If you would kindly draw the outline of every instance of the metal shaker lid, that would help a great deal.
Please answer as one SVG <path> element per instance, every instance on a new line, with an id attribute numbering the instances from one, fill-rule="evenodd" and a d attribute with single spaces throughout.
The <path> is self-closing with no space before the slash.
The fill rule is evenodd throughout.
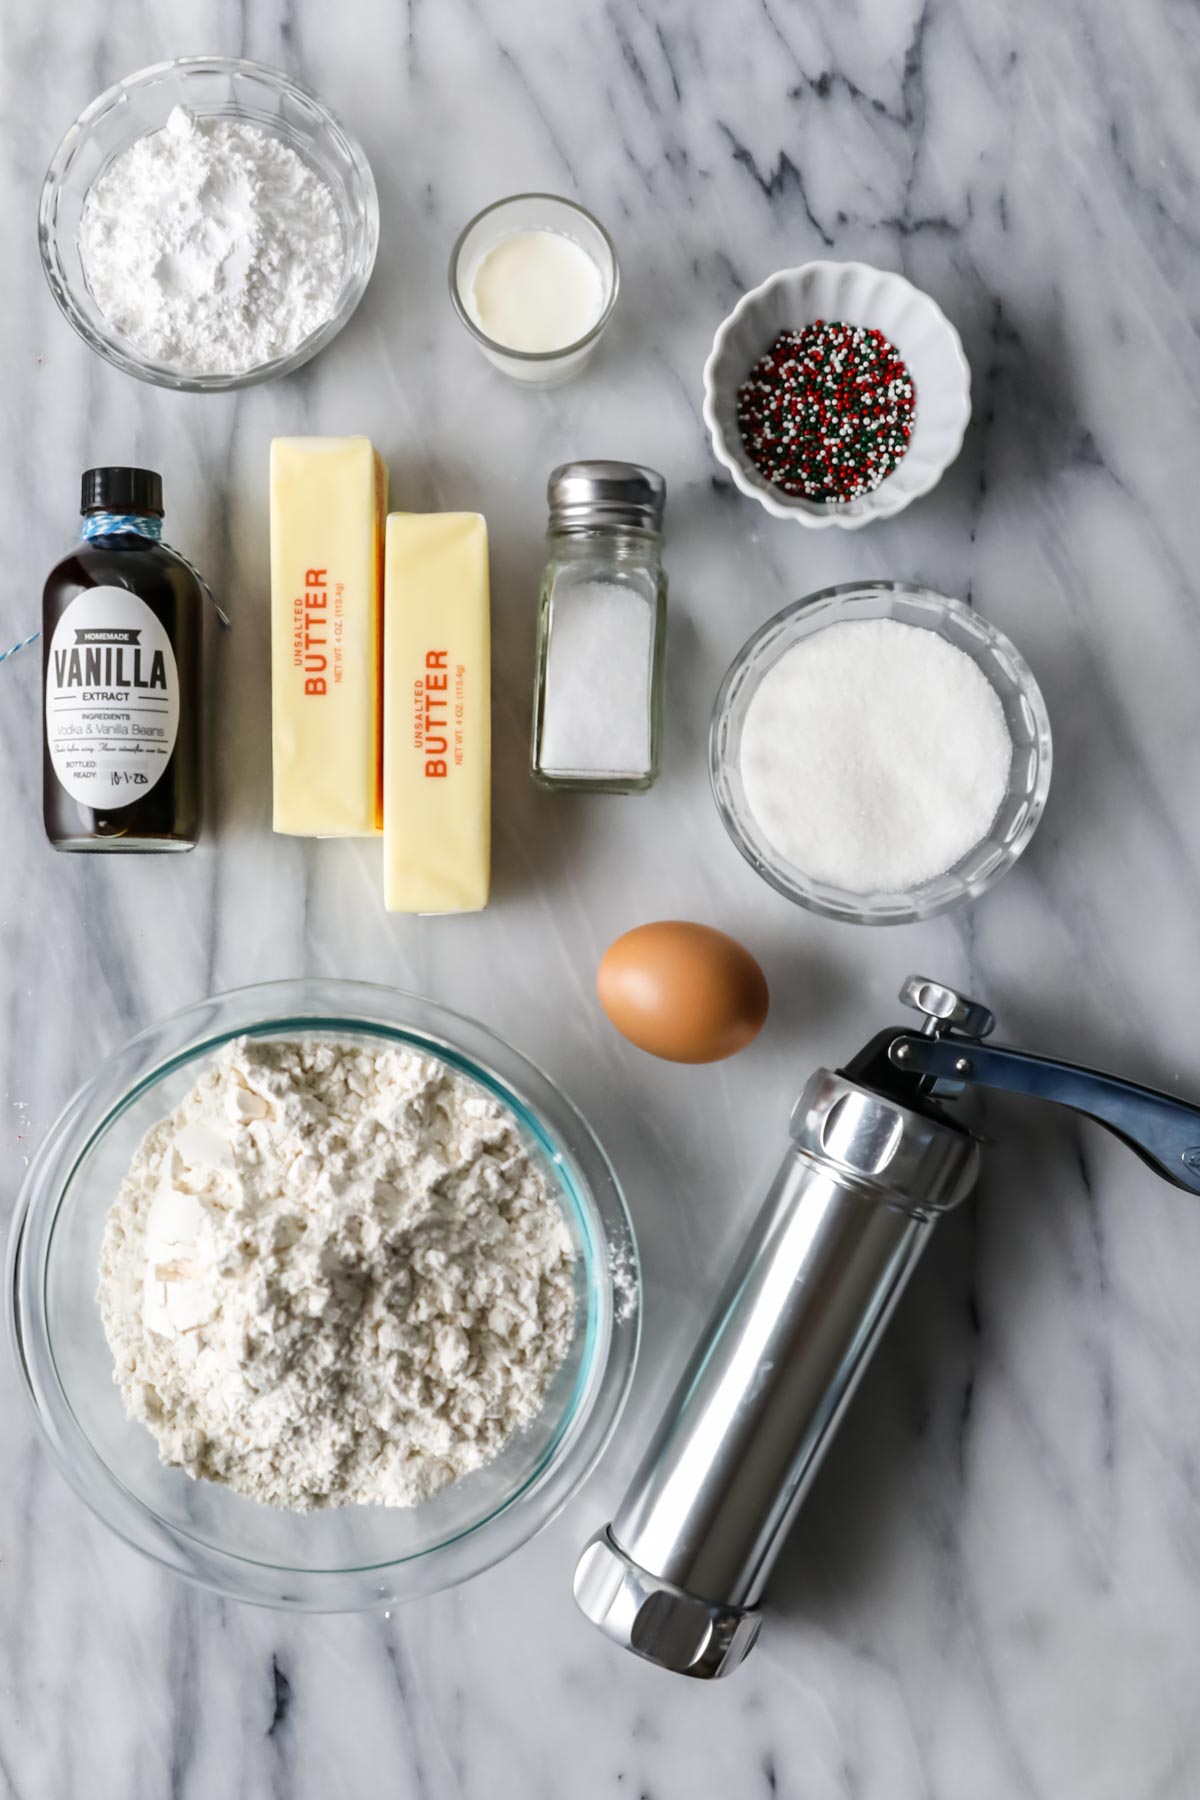
<path id="1" fill-rule="evenodd" d="M 550 475 L 547 488 L 551 528 L 580 528 L 602 526 L 624 526 L 659 532 L 662 528 L 667 486 L 663 476 L 649 467 L 615 460 L 586 460 L 560 464 Z"/>

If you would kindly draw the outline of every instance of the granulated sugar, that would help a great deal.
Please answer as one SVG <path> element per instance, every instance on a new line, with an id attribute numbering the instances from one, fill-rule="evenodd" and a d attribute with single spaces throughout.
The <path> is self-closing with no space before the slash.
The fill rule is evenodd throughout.
<path id="1" fill-rule="evenodd" d="M 795 643 L 766 674 L 748 705 L 740 748 L 740 768 L 749 811 L 776 852 L 808 877 L 859 894 L 906 891 L 950 869 L 988 833 L 1006 792 L 1013 748 L 997 692 L 969 656 L 932 632 L 890 619 L 836 623 Z"/>

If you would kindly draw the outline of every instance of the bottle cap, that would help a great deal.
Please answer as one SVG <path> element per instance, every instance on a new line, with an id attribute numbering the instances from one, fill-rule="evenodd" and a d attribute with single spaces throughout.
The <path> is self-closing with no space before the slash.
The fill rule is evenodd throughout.
<path id="1" fill-rule="evenodd" d="M 649 467 L 621 461 L 587 460 L 562 464 L 550 474 L 547 490 L 551 528 L 573 528 L 624 526 L 659 532 L 662 528 L 667 486 L 662 475 Z"/>
<path id="2" fill-rule="evenodd" d="M 83 473 L 81 489 L 81 514 L 99 510 L 121 513 L 145 513 L 163 516 L 162 477 L 155 471 L 132 467 L 110 466 L 89 469 Z"/>

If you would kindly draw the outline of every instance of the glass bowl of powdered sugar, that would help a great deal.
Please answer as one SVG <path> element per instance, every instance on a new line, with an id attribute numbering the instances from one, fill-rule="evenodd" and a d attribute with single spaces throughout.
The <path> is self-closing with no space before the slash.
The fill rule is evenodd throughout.
<path id="1" fill-rule="evenodd" d="M 959 601 L 902 582 L 833 586 L 783 609 L 748 640 L 729 669 L 717 699 L 710 736 L 710 770 L 715 798 L 726 829 L 746 860 L 779 892 L 816 913 L 860 924 L 899 924 L 928 918 L 984 893 L 1017 861 L 1041 819 L 1050 784 L 1052 751 L 1049 721 L 1038 683 L 1013 644 L 988 621 Z"/>
<path id="2" fill-rule="evenodd" d="M 337 1612 L 390 1604 L 461 1582 L 510 1553 L 551 1519 L 588 1473 L 619 1420 L 635 1364 L 641 1306 L 636 1248 L 617 1180 L 588 1125 L 544 1074 L 482 1026 L 417 997 L 365 984 L 309 979 L 240 990 L 204 1001 L 142 1033 L 101 1068 L 53 1125 L 28 1172 L 13 1222 L 8 1270 L 10 1320 L 22 1381 L 52 1455 L 82 1498 L 124 1541 L 178 1574 L 241 1601 Z"/>
<path id="3" fill-rule="evenodd" d="M 235 389 L 295 370 L 329 343 L 353 313 L 370 279 L 378 244 L 379 216 L 374 177 L 361 149 L 314 93 L 274 68 L 236 59 L 184 58 L 147 68 L 117 83 L 89 106 L 61 141 L 45 178 L 39 208 L 39 238 L 44 272 L 58 305 L 82 338 L 105 359 L 128 374 L 164 387 L 197 392 Z"/>

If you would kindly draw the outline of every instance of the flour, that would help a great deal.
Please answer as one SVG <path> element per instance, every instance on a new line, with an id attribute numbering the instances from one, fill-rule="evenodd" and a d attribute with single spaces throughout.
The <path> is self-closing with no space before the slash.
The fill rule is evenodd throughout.
<path id="1" fill-rule="evenodd" d="M 345 259 L 344 233 L 332 190 L 283 139 L 232 119 L 200 118 L 176 106 L 163 129 L 144 135 L 113 161 L 88 192 L 79 229 L 79 247 L 88 287 L 109 324 L 147 357 L 192 375 L 237 373 L 294 350 L 331 316 L 338 301 Z"/>
<path id="2" fill-rule="evenodd" d="M 473 1083 L 434 1058 L 386 1045 L 368 1050 L 314 1038 L 297 1042 L 238 1040 L 218 1053 L 171 1117 L 147 1133 L 107 1219 L 98 1300 L 126 1409 L 155 1435 L 162 1460 L 267 1504 L 299 1511 L 354 1502 L 410 1507 L 491 1458 L 537 1414 L 571 1341 L 574 1319 L 573 1249 L 553 1188 L 526 1148 L 511 1114 Z"/>
<path id="3" fill-rule="evenodd" d="M 638 1308 L 640 1281 L 636 1262 L 631 1247 L 614 1244 L 610 1247 L 608 1261 L 613 1296 L 613 1315 L 616 1323 L 628 1323 L 635 1315 Z"/>

